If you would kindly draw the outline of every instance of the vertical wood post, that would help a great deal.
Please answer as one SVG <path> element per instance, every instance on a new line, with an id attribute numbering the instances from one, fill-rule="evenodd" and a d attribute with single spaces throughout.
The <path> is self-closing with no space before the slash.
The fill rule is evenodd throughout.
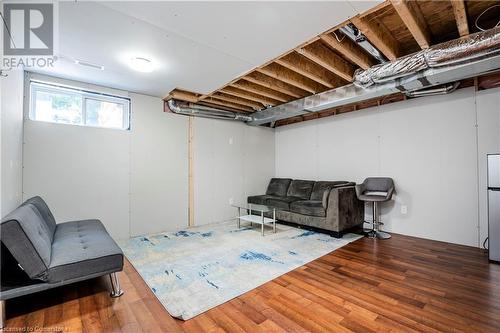
<path id="1" fill-rule="evenodd" d="M 194 226 L 194 184 L 193 179 L 194 157 L 194 132 L 193 123 L 194 121 L 193 116 L 189 116 L 188 135 L 188 226 L 190 227 Z"/>

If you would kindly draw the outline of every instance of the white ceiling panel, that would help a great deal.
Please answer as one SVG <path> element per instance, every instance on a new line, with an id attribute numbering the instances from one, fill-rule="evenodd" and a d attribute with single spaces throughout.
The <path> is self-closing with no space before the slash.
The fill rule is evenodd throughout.
<path id="1" fill-rule="evenodd" d="M 354 8 L 345 0 L 338 1 L 324 1 L 316 2 L 312 1 L 244 2 L 239 1 L 227 2 L 213 2 L 209 1 L 201 2 L 146 2 L 134 1 L 122 3 L 114 2 L 107 2 L 103 4 L 123 13 L 143 20 L 164 29 L 186 37 L 198 43 L 212 47 L 222 52 L 244 60 L 258 66 L 356 14 Z"/>
<path id="2" fill-rule="evenodd" d="M 347 0 L 357 13 L 361 13 L 374 7 L 379 4 L 383 2 L 385 0 Z"/>
<path id="3" fill-rule="evenodd" d="M 320 2 L 167 2 L 163 1 L 145 2 L 118 1 L 108 2 L 59 2 L 59 54 L 61 58 L 53 69 L 34 70 L 58 76 L 161 97 L 176 87 L 202 93 L 208 93 L 220 87 L 232 79 L 273 58 L 354 15 L 357 11 L 351 2 L 343 0 Z M 155 70 L 151 73 L 138 73 L 129 68 L 127 62 L 137 56 L 148 58 L 154 62 Z M 74 59 L 104 66 L 103 71 L 74 64 Z"/>

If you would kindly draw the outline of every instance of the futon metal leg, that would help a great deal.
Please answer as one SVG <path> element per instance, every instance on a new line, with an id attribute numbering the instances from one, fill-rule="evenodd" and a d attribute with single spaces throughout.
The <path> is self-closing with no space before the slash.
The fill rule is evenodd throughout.
<path id="1" fill-rule="evenodd" d="M 112 290 L 110 294 L 110 296 L 114 298 L 122 296 L 124 292 L 123 291 L 120 287 L 120 286 L 118 278 L 117 273 L 112 273 L 108 276 L 110 276 L 110 279 Z"/>
<path id="2" fill-rule="evenodd" d="M 5 308 L 5 300 L 0 300 L 0 329 L 3 329 L 5 326 L 6 319 Z"/>

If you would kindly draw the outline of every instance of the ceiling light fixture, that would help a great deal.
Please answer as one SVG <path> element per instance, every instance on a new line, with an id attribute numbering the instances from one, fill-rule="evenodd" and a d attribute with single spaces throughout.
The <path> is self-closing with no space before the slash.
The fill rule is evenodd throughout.
<path id="1" fill-rule="evenodd" d="M 135 70 L 141 72 L 148 73 L 153 71 L 153 63 L 149 59 L 141 57 L 135 57 L 130 60 L 130 67 Z"/>

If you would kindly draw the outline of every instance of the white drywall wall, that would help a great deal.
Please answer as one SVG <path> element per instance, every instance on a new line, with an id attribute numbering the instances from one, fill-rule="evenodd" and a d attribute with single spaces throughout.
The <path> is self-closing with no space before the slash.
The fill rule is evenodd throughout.
<path id="1" fill-rule="evenodd" d="M 110 93 L 129 96 L 131 100 L 131 131 L 65 125 L 32 121 L 25 116 L 24 185 L 24 199 L 40 194 L 49 204 L 58 222 L 77 219 L 100 218 L 114 238 L 127 238 L 134 235 L 178 229 L 187 226 L 187 118 L 164 113 L 162 99 L 118 91 L 77 82 L 36 76 L 37 79 L 43 79 Z"/>
<path id="2" fill-rule="evenodd" d="M 24 137 L 25 142 L 24 157 L 24 199 L 38 194 L 45 199 L 52 210 L 58 222 L 73 220 L 96 218 L 101 220 L 112 235 L 117 238 L 128 237 L 129 233 L 129 132 L 125 131 L 57 124 L 29 120 L 25 120 Z"/>
<path id="3" fill-rule="evenodd" d="M 476 102 L 478 125 L 478 168 L 479 210 L 480 232 L 480 243 L 481 247 L 488 234 L 488 217 L 487 194 L 487 164 L 486 155 L 489 153 L 500 153 L 500 88 L 476 92 Z"/>
<path id="4" fill-rule="evenodd" d="M 23 138 L 23 86 L 24 76 L 22 70 L 12 70 L 5 73 L 9 76 L 0 78 L 1 89 L 1 110 L 0 114 L 1 130 L 1 183 L 0 217 L 4 216 L 17 207 L 22 202 L 22 160 Z"/>
<path id="5" fill-rule="evenodd" d="M 248 195 L 260 194 L 264 193 L 270 178 L 274 176 L 274 131 L 268 128 L 260 127 L 251 127 L 242 123 L 227 121 L 198 118 L 194 118 L 194 180 L 195 224 L 200 225 L 224 221 L 234 218 L 237 214 L 237 210 L 229 205 L 231 198 L 234 203 L 245 203 Z"/>
<path id="6" fill-rule="evenodd" d="M 478 184 L 478 175 L 484 175 L 485 164 L 478 166 L 478 154 L 482 156 L 487 151 L 495 150 L 494 142 L 498 142 L 498 121 L 499 89 L 479 93 L 476 100 L 474 88 L 466 88 L 447 96 L 426 97 L 383 106 L 367 110 L 281 127 L 276 130 L 276 173 L 277 177 L 307 178 L 317 180 L 350 180 L 358 182 L 369 176 L 388 176 L 395 179 L 397 191 L 392 202 L 382 205 L 382 219 L 387 230 L 402 234 L 475 246 L 479 246 L 479 212 L 478 201 L 484 204 L 484 198 L 478 197 L 478 186 L 484 186 Z M 479 126 L 476 133 L 476 101 L 478 106 Z M 408 207 L 408 214 L 402 214 L 400 210 L 403 205 Z M 481 142 L 487 141 L 490 145 L 477 143 Z"/>
<path id="7" fill-rule="evenodd" d="M 103 129 L 56 124 L 25 120 L 24 183 L 24 199 L 40 194 L 47 201 L 59 222 L 76 219 L 100 218 L 115 238 L 119 238 L 185 228 L 188 222 L 188 117 L 163 112 L 163 101 L 159 98 L 136 94 L 129 94 L 131 101 L 131 131 Z M 229 199 L 233 198 L 235 202 L 246 202 L 246 195 L 263 193 L 270 178 L 274 176 L 274 131 L 268 128 L 251 127 L 238 122 L 196 118 L 194 122 L 194 143 L 195 225 L 217 222 L 229 219 L 236 215 L 236 210 L 229 205 Z M 93 90 L 101 88 L 85 84 L 85 88 Z"/>
<path id="8" fill-rule="evenodd" d="M 187 224 L 188 200 L 188 161 L 187 157 L 188 117 L 163 112 L 163 101 L 158 98 L 135 94 L 131 94 L 132 124 L 130 142 L 130 184 L 131 188 L 130 201 L 131 235 L 137 235 L 184 228 Z"/>

